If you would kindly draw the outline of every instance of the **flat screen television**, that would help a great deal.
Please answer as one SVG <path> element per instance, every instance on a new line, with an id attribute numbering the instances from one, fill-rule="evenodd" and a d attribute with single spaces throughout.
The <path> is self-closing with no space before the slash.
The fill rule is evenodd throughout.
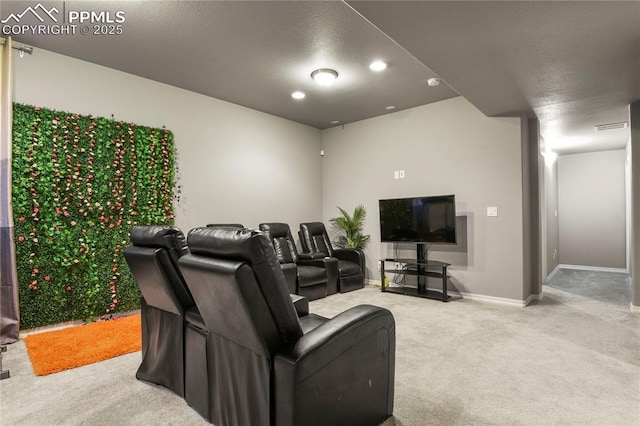
<path id="1" fill-rule="evenodd" d="M 434 196 L 379 200 L 380 224 L 381 242 L 447 243 L 451 244 L 456 243 L 456 226 L 455 195 L 442 195 Z"/>

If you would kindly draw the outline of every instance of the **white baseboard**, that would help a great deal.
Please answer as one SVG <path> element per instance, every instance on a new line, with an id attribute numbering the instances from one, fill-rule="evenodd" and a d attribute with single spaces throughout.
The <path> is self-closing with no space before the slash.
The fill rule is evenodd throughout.
<path id="1" fill-rule="evenodd" d="M 545 281 L 545 283 L 549 281 L 554 278 L 555 275 L 560 271 L 561 267 L 561 266 L 559 263 L 554 269 L 547 277 Z"/>
<path id="2" fill-rule="evenodd" d="M 630 303 L 630 312 L 638 314 L 640 314 L 640 306 L 636 306 L 632 304 L 634 303 Z"/>
<path id="3" fill-rule="evenodd" d="M 540 294 L 532 294 L 530 295 L 523 301 L 524 307 L 528 306 L 531 302 L 536 301 L 542 300 L 544 296 L 545 295 L 541 292 Z"/>
<path id="4" fill-rule="evenodd" d="M 448 291 L 448 295 L 456 295 L 463 299 L 486 302 L 504 305 L 520 307 L 525 307 L 533 301 L 542 299 L 543 295 L 542 293 L 538 295 L 534 294 L 530 295 L 526 300 L 522 300 L 503 298 L 463 292 Z M 381 288 L 381 280 L 365 279 L 365 285 Z M 433 290 L 440 291 L 440 289 L 431 289 Z"/>
<path id="5" fill-rule="evenodd" d="M 622 268 L 598 267 L 593 266 L 577 265 L 561 264 L 557 266 L 562 269 L 586 270 L 587 271 L 611 272 L 618 273 L 629 273 L 628 269 Z"/>
<path id="6" fill-rule="evenodd" d="M 533 300 L 532 296 L 538 297 L 538 295 L 533 295 L 529 296 L 526 300 L 521 300 L 505 298 L 462 292 L 449 291 L 448 294 L 458 294 L 461 298 L 476 301 L 488 302 L 491 303 L 516 307 L 526 307 L 529 302 Z"/>
<path id="7" fill-rule="evenodd" d="M 380 280 L 366 279 L 365 281 L 365 285 L 370 286 L 381 288 L 381 282 Z"/>

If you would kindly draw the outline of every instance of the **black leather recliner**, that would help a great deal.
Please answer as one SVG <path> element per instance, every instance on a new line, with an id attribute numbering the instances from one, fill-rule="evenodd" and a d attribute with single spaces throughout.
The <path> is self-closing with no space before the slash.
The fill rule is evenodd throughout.
<path id="1" fill-rule="evenodd" d="M 259 225 L 261 231 L 265 232 L 271 241 L 291 293 L 299 294 L 311 300 L 318 299 L 337 292 L 338 268 L 338 260 L 333 258 L 313 259 L 304 259 L 299 255 L 288 224 L 282 223 L 263 223 Z"/>
<path id="2" fill-rule="evenodd" d="M 310 319 L 296 315 L 283 274 L 270 241 L 264 233 L 245 229 L 241 230 L 198 228 L 189 233 L 188 242 L 191 253 L 180 258 L 179 264 L 208 331 L 204 342 L 206 347 L 206 369 L 202 370 L 208 382 L 210 419 L 216 426 L 249 425 L 377 425 L 392 414 L 394 393 L 395 344 L 395 322 L 389 310 L 367 305 L 361 305 L 348 310 L 329 320 L 316 316 Z"/>
<path id="3" fill-rule="evenodd" d="M 179 229 L 168 226 L 139 226 L 133 228 L 130 233 L 131 245 L 124 250 L 124 256 L 142 294 L 141 306 L 142 330 L 142 362 L 136 374 L 136 378 L 167 387 L 184 398 L 184 325 L 185 311 L 190 308 L 196 309 L 193 299 L 178 268 L 178 259 L 189 251 L 183 234 Z"/>
<path id="4" fill-rule="evenodd" d="M 183 397 L 188 404 L 208 420 L 210 420 L 208 384 L 204 370 L 207 349 L 203 343 L 208 331 L 188 289 L 178 265 L 178 259 L 189 251 L 183 234 L 179 229 L 167 226 L 139 226 L 132 229 L 130 234 L 131 246 L 125 249 L 124 256 L 141 291 L 142 362 L 135 376 L 139 379 L 166 387 Z M 298 315 L 304 318 L 305 329 L 310 329 L 322 322 L 320 317 L 310 314 L 307 299 L 301 296 L 290 295 Z"/>
<path id="5" fill-rule="evenodd" d="M 342 293 L 363 288 L 366 266 L 364 253 L 360 250 L 347 248 L 341 249 L 334 249 L 332 245 L 324 225 L 322 222 L 312 222 L 308 223 L 301 223 L 299 235 L 304 252 L 321 253 L 325 256 L 338 258 L 339 280 L 339 291 Z"/>

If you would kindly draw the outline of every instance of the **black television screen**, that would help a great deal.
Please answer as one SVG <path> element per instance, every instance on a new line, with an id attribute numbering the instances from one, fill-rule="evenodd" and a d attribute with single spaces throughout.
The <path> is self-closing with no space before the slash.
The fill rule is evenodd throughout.
<path id="1" fill-rule="evenodd" d="M 437 196 L 380 200 L 379 201 L 381 241 L 386 242 L 446 243 L 456 243 L 455 200 L 455 195 Z"/>

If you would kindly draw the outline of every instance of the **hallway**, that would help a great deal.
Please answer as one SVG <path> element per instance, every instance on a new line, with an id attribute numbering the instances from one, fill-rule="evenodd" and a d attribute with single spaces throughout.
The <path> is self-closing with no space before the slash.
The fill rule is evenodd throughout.
<path id="1" fill-rule="evenodd" d="M 602 308 L 628 311 L 632 295 L 629 275 L 624 273 L 571 269 L 560 269 L 543 287 L 544 296 L 552 296 L 556 301 L 569 304 L 592 303 L 602 304 Z"/>

